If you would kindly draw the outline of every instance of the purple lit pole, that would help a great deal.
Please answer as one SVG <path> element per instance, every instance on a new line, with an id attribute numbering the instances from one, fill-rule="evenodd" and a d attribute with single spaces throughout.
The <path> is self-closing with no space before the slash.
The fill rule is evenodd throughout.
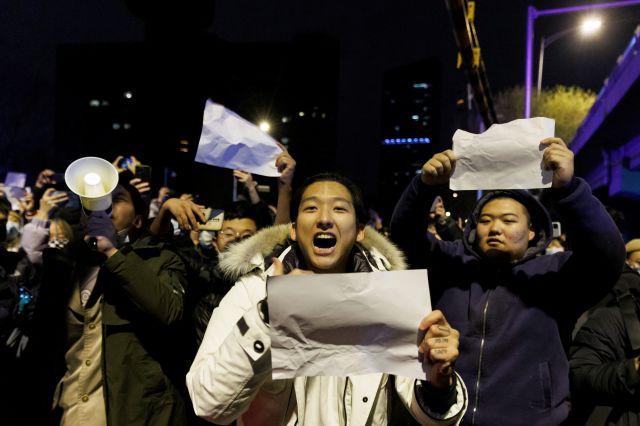
<path id="1" fill-rule="evenodd" d="M 592 10 L 631 6 L 636 5 L 640 5 L 640 0 L 627 0 L 623 1 L 615 1 L 607 3 L 585 5 L 552 9 L 537 10 L 534 6 L 529 6 L 527 12 L 526 48 L 525 69 L 525 97 L 524 114 L 525 118 L 530 118 L 531 112 L 532 73 L 533 65 L 533 55 L 534 25 L 535 19 L 541 16 L 561 14 Z"/>

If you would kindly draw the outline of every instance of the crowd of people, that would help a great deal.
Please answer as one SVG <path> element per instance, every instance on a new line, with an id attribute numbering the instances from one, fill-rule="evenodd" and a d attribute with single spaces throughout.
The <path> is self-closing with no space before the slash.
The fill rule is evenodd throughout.
<path id="1" fill-rule="evenodd" d="M 218 225 L 192 194 L 175 195 L 169 187 L 157 188 L 136 174 L 137 159 L 113 161 L 119 175 L 110 210 L 94 212 L 83 209 L 80 198 L 62 187 L 54 170 L 43 170 L 24 198 L 12 199 L 5 187 L 0 194 L 0 425 L 186 425 L 191 424 L 304 425 L 465 424 L 481 425 L 640 424 L 640 238 L 624 243 L 619 228 L 585 181 L 574 175 L 572 153 L 561 139 L 544 139 L 543 166 L 553 171 L 553 184 L 543 198 L 521 190 L 486 191 L 467 220 L 446 214 L 442 196 L 457 161 L 451 149 L 429 158 L 399 199 L 387 229 L 376 212 L 367 208 L 361 190 L 342 174 L 325 173 L 307 178 L 298 188 L 292 188 L 296 162 L 285 149 L 274 162 L 280 173 L 276 206 L 262 201 L 252 174 L 235 169 L 233 175 L 243 189 L 242 199 L 223 206 L 224 216 Z M 433 309 L 415 327 L 420 337 L 415 346 L 427 373 L 422 381 L 383 373 L 343 377 L 320 376 L 273 380 L 266 281 L 269 276 L 386 271 L 427 268 Z M 549 210 L 565 232 L 554 236 Z"/>

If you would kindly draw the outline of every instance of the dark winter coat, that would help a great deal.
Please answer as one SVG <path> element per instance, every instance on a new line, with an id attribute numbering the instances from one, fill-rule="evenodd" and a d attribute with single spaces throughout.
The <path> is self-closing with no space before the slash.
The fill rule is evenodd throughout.
<path id="1" fill-rule="evenodd" d="M 192 360 L 203 338 L 213 311 L 219 304 L 223 297 L 228 292 L 235 282 L 225 279 L 218 265 L 218 252 L 213 248 L 204 248 L 200 246 L 195 246 L 189 238 L 174 240 L 173 244 L 178 254 L 185 265 L 189 287 L 187 294 L 187 304 L 185 312 L 188 317 L 184 324 L 190 329 L 186 332 L 190 341 L 189 345 L 192 349 Z"/>
<path id="2" fill-rule="evenodd" d="M 102 372 L 108 425 L 181 425 L 186 423 L 185 405 L 177 390 L 177 380 L 183 380 L 182 371 L 173 371 L 171 367 L 178 366 L 179 351 L 172 339 L 172 327 L 181 319 L 186 285 L 184 267 L 177 255 L 148 238 L 142 238 L 123 248 L 103 263 L 99 272 L 93 294 L 103 294 L 102 311 Z M 51 407 L 55 386 L 65 372 L 66 332 L 66 311 L 73 286 L 73 271 L 87 264 L 95 264 L 96 258 L 79 244 L 75 250 L 45 249 L 43 253 L 43 281 L 34 319 L 40 330 L 31 346 L 30 356 L 35 369 L 34 388 L 42 391 L 33 403 L 34 415 L 39 408 Z"/>
<path id="3" fill-rule="evenodd" d="M 418 234 L 418 230 L 426 229 L 423 207 L 434 197 L 433 188 L 423 184 L 418 176 L 413 180 L 400 199 L 391 222 L 391 235 L 408 256 L 411 267 L 426 267 L 429 271 L 429 282 L 435 307 L 442 309 L 450 323 L 460 331 L 460 356 L 455 366 L 469 386 L 470 407 L 462 424 L 493 425 L 557 425 L 567 417 L 569 410 L 569 366 L 566 354 L 570 341 L 570 334 L 576 319 L 582 312 L 602 298 L 618 278 L 624 259 L 624 247 L 617 228 L 599 201 L 592 196 L 589 186 L 578 177 L 564 188 L 551 190 L 553 202 L 574 245 L 575 251 L 542 256 L 551 234 L 550 220 L 547 212 L 532 196 L 523 191 L 498 191 L 489 193 L 480 200 L 466 226 L 464 240 L 455 242 L 439 241 L 428 233 Z M 517 199 L 527 207 L 536 235 L 524 257 L 519 262 L 497 266 L 485 259 L 475 246 L 475 230 L 479 213 L 486 202 L 497 196 L 506 196 Z"/>
<path id="4" fill-rule="evenodd" d="M 640 376 L 635 367 L 634 358 L 640 356 L 640 350 L 634 350 L 629 339 L 629 331 L 626 326 L 620 306 L 615 299 L 610 301 L 609 306 L 601 306 L 590 313 L 589 318 L 577 334 L 571 349 L 571 381 L 575 412 L 575 424 L 584 424 L 589 419 L 593 425 L 640 425 Z M 635 321 L 636 327 L 640 327 L 640 275 L 626 266 L 615 290 L 629 290 L 629 294 L 635 299 L 636 316 Z"/>

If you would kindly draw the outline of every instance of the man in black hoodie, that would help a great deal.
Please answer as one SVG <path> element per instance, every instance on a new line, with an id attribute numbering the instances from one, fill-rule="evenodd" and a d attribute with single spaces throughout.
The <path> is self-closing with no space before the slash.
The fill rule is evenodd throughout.
<path id="1" fill-rule="evenodd" d="M 421 175 L 413 179 L 398 203 L 391 222 L 391 236 L 405 250 L 412 268 L 427 267 L 434 308 L 443 310 L 452 325 L 460 331 L 460 356 L 455 366 L 469 385 L 470 408 L 461 423 L 481 425 L 556 425 L 563 422 L 569 411 L 569 364 L 566 356 L 573 326 L 578 316 L 602 297 L 619 276 L 624 257 L 624 247 L 617 228 L 600 202 L 592 195 L 588 184 L 574 175 L 572 153 L 560 139 L 550 138 L 542 141 L 544 166 L 554 171 L 551 198 L 573 243 L 574 250 L 552 255 L 542 255 L 551 235 L 551 223 L 546 209 L 526 191 L 505 190 L 488 192 L 478 203 L 466 226 L 463 241 L 439 241 L 428 233 L 417 239 L 416 230 L 426 228 L 423 205 L 433 199 L 434 185 L 447 183 L 455 166 L 456 155 L 450 150 L 437 154 L 423 165 Z"/>

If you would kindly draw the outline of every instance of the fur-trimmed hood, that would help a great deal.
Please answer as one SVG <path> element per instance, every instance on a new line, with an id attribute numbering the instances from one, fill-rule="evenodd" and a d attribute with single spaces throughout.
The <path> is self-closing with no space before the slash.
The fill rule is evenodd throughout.
<path id="1" fill-rule="evenodd" d="M 253 236 L 234 245 L 219 255 L 219 266 L 226 278 L 234 281 L 257 268 L 264 267 L 265 259 L 269 256 L 279 255 L 291 242 L 289 238 L 291 224 L 284 224 L 262 229 Z M 355 245 L 361 250 L 365 250 L 372 256 L 383 263 L 388 270 L 401 270 L 407 268 L 404 254 L 391 241 L 367 225 L 364 240 Z"/>

